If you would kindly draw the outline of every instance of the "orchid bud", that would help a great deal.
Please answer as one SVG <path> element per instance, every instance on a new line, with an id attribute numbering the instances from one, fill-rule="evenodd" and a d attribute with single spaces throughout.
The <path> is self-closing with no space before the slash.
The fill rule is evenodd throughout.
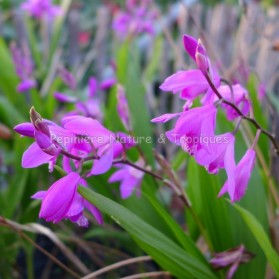
<path id="1" fill-rule="evenodd" d="M 47 124 L 42 118 L 40 114 L 36 111 L 34 107 L 33 106 L 30 110 L 30 119 L 34 126 L 36 130 L 40 131 L 46 135 L 46 136 L 50 137 L 50 132 Z"/>
<path id="2" fill-rule="evenodd" d="M 202 73 L 207 74 L 209 69 L 209 65 L 207 55 L 205 50 L 202 44 L 200 38 L 198 41 L 197 49 L 196 47 L 195 57 L 196 63 L 198 67 L 202 72 Z"/>

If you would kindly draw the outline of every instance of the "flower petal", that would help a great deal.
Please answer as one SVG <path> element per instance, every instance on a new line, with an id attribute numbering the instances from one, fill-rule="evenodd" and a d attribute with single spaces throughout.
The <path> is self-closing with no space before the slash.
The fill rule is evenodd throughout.
<path id="1" fill-rule="evenodd" d="M 32 196 L 30 197 L 33 199 L 37 199 L 42 200 L 45 196 L 47 192 L 48 191 L 39 191 Z"/>
<path id="2" fill-rule="evenodd" d="M 108 182 L 111 183 L 112 183 L 123 180 L 128 173 L 128 170 L 126 169 L 123 169 L 119 170 L 112 174 L 113 175 L 109 178 Z"/>
<path id="3" fill-rule="evenodd" d="M 64 118 L 64 128 L 78 135 L 88 136 L 96 148 L 110 141 L 111 137 L 113 137 L 113 133 L 104 127 L 96 120 L 91 118 L 79 116 L 74 116 L 66 118 L 66 122 Z"/>
<path id="4" fill-rule="evenodd" d="M 68 96 L 62 93 L 58 92 L 54 92 L 54 94 L 53 95 L 55 99 L 61 102 L 72 103 L 76 102 L 77 100 L 77 98 L 72 96 Z"/>
<path id="5" fill-rule="evenodd" d="M 152 119 L 151 122 L 156 123 L 163 123 L 167 122 L 172 119 L 180 115 L 182 113 L 172 113 L 174 114 L 166 113 L 168 114 L 164 114 L 158 117 Z"/>
<path id="6" fill-rule="evenodd" d="M 201 72 L 200 70 L 190 70 L 186 71 L 179 71 L 176 73 L 168 77 L 160 87 L 161 90 L 166 91 L 170 91 L 174 93 L 174 94 L 179 92 L 183 90 L 184 91 L 181 95 L 182 98 L 192 98 L 196 97 L 200 94 L 205 92 L 208 87 L 208 84 L 204 76 Z"/>
<path id="7" fill-rule="evenodd" d="M 54 157 L 46 153 L 41 150 L 37 143 L 33 143 L 24 153 L 22 159 L 22 167 L 25 168 L 33 168 L 49 162 L 49 161 Z"/>
<path id="8" fill-rule="evenodd" d="M 31 79 L 27 80 L 25 80 L 20 83 L 17 88 L 17 91 L 21 93 L 29 90 L 35 87 L 36 85 L 36 81 Z"/>
<path id="9" fill-rule="evenodd" d="M 250 178 L 255 162 L 256 154 L 254 150 L 252 149 L 248 149 L 241 160 L 240 161 L 237 166 L 235 174 L 236 178 L 236 184 L 233 199 L 233 201 L 237 201 L 241 199 L 244 195 L 246 191 Z"/>
<path id="10" fill-rule="evenodd" d="M 193 37 L 186 34 L 185 34 L 183 38 L 184 46 L 184 47 L 186 51 L 195 62 L 195 58 L 196 50 L 198 45 L 198 41 Z"/>
<path id="11" fill-rule="evenodd" d="M 67 216 L 67 213 L 72 205 L 77 191 L 77 187 L 80 180 L 80 175 L 76 173 L 71 173 L 66 176 L 62 178 L 57 181 L 50 187 L 45 196 L 42 202 L 41 209 L 39 215 L 40 218 L 44 218 L 47 221 L 51 221 L 58 222 Z"/>
<path id="12" fill-rule="evenodd" d="M 87 176 L 96 175 L 102 174 L 106 172 L 111 168 L 113 160 L 113 147 L 111 146 L 109 146 L 101 156 L 102 157 L 98 160 L 95 160 L 91 171 Z"/>
<path id="13" fill-rule="evenodd" d="M 85 199 L 85 206 L 95 218 L 96 220 L 99 224 L 103 224 L 103 218 L 101 213 L 99 209 L 87 201 Z"/>
<path id="14" fill-rule="evenodd" d="M 120 191 L 122 200 L 123 199 L 125 199 L 131 196 L 133 192 L 133 191 L 139 183 L 141 181 L 136 178 L 132 176 L 128 176 L 127 178 L 123 180 L 120 186 Z"/>

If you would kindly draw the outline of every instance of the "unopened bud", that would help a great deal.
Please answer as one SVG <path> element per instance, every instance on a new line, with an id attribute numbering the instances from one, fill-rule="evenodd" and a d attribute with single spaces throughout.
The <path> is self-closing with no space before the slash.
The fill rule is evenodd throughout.
<path id="1" fill-rule="evenodd" d="M 33 106 L 32 106 L 29 113 L 30 113 L 30 119 L 34 126 L 35 126 L 35 123 L 37 119 L 43 120 L 42 119 L 41 115 L 37 112 Z"/>
<path id="2" fill-rule="evenodd" d="M 199 69 L 205 74 L 207 74 L 209 69 L 209 67 L 208 58 L 205 49 L 202 44 L 201 40 L 199 38 L 195 56 L 196 63 Z"/>
<path id="3" fill-rule="evenodd" d="M 196 53 L 195 57 L 196 59 L 196 63 L 199 69 L 205 74 L 207 74 L 209 69 L 207 58 L 199 53 Z"/>
<path id="4" fill-rule="evenodd" d="M 34 107 L 33 106 L 30 110 L 30 119 L 36 130 L 37 130 L 43 133 L 49 137 L 50 137 L 50 133 L 48 125 L 42 118 L 40 114 L 36 111 Z"/>

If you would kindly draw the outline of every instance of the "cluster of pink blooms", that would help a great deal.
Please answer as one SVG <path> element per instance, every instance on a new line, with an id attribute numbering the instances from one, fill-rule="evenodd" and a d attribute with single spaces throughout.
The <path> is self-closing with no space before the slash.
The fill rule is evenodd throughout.
<path id="1" fill-rule="evenodd" d="M 124 164 L 122 158 L 125 157 L 125 151 L 137 145 L 132 137 L 122 132 L 114 133 L 104 127 L 98 120 L 88 117 L 78 115 L 66 116 L 62 119 L 62 127 L 49 120 L 44 119 L 32 108 L 30 112 L 31 123 L 23 123 L 16 126 L 15 129 L 20 135 L 33 138 L 36 141 L 24 152 L 21 165 L 25 168 L 34 168 L 44 164 L 49 164 L 49 170 L 52 171 L 58 160 L 58 156 L 62 157 L 62 168 L 67 175 L 57 181 L 46 191 L 40 191 L 33 195 L 32 198 L 42 200 L 41 210 L 39 216 L 47 221 L 51 221 L 55 223 L 67 218 L 81 226 L 88 226 L 88 221 L 83 212 L 85 208 L 94 216 L 98 223 L 102 223 L 102 217 L 98 209 L 81 197 L 77 190 L 78 186 L 87 187 L 86 178 L 105 173 L 113 166 L 119 168 L 109 179 L 110 183 L 120 181 L 120 190 L 122 198 L 128 198 L 136 189 L 136 193 L 140 193 L 140 186 L 144 173 L 140 170 L 128 165 Z M 125 125 L 128 111 L 122 109 L 122 106 L 118 104 L 120 118 Z M 92 162 L 92 168 L 88 171 L 83 171 L 83 162 Z M 141 158 L 136 164 L 140 167 L 145 166 Z"/>
<path id="2" fill-rule="evenodd" d="M 97 175 L 107 172 L 114 164 L 121 168 L 110 178 L 110 182 L 121 181 L 121 194 L 123 198 L 130 196 L 135 188 L 139 190 L 139 185 L 144 173 L 128 165 L 115 164 L 117 159 L 121 158 L 126 150 L 134 146 L 135 142 L 129 142 L 128 135 L 121 133 L 114 133 L 108 130 L 101 124 L 102 118 L 100 103 L 96 97 L 96 91 L 106 89 L 117 83 L 114 78 L 106 80 L 100 83 L 92 76 L 89 81 L 88 92 L 85 98 L 81 99 L 74 94 L 69 95 L 59 92 L 55 92 L 54 96 L 58 101 L 74 103 L 76 110 L 66 114 L 62 120 L 62 127 L 49 120 L 44 120 L 35 110 L 31 110 L 31 123 L 24 123 L 15 127 L 16 131 L 22 135 L 34 138 L 35 142 L 27 149 L 23 156 L 22 165 L 26 168 L 32 168 L 48 162 L 50 171 L 52 171 L 58 157 L 62 156 L 63 168 L 67 175 L 52 185 L 49 190 L 36 193 L 33 198 L 42 199 L 42 204 L 40 216 L 48 221 L 58 222 L 65 218 L 84 226 L 89 223 L 82 213 L 85 207 L 95 216 L 97 221 L 101 222 L 101 215 L 95 207 L 87 203 L 77 192 L 78 185 L 87 187 L 85 178 L 93 175 Z M 196 162 L 206 168 L 209 173 L 217 174 L 220 169 L 226 169 L 227 179 L 218 196 L 228 193 L 232 202 L 240 200 L 245 193 L 255 161 L 255 155 L 254 146 L 258 138 L 258 133 L 252 147 L 247 150 L 240 162 L 236 165 L 234 156 L 235 134 L 236 130 L 219 135 L 215 135 L 217 111 L 218 105 L 226 113 L 228 121 L 242 120 L 236 109 L 222 100 L 228 101 L 235 105 L 245 117 L 252 111 L 247 90 L 237 83 L 231 86 L 222 84 L 217 70 L 212 64 L 202 43 L 189 35 L 184 35 L 184 49 L 196 63 L 197 69 L 179 71 L 166 79 L 160 88 L 164 91 L 170 91 L 186 101 L 182 112 L 165 114 L 153 119 L 152 122 L 166 122 L 174 118 L 178 118 L 172 130 L 166 132 L 167 138 L 195 158 Z M 144 32 L 154 33 L 154 26 L 153 22 L 156 17 L 156 11 L 147 9 L 151 4 L 149 0 L 126 0 L 126 11 L 119 12 L 114 19 L 113 28 L 123 37 Z M 36 82 L 32 77 L 33 68 L 29 53 L 24 53 L 13 45 L 11 49 L 17 74 L 22 80 L 17 90 L 21 92 L 36 86 Z M 46 1 L 29 0 L 22 4 L 22 8 L 38 19 L 44 16 L 52 17 L 61 13 L 61 9 L 53 5 L 50 0 Z M 130 129 L 128 105 L 123 87 L 118 86 L 117 92 L 118 102 L 117 110 L 124 126 L 128 132 Z M 63 67 L 60 71 L 60 77 L 72 93 L 76 93 L 77 83 L 73 75 Z M 93 161 L 92 168 L 88 173 L 81 175 L 82 165 L 89 157 Z M 199 97 L 201 106 L 192 108 L 193 102 Z M 126 143 L 120 143 L 117 138 L 127 139 Z M 214 92 L 214 88 L 219 91 L 219 96 Z M 139 160 L 138 165 L 143 166 L 143 162 Z"/>
<path id="3" fill-rule="evenodd" d="M 152 0 L 126 0 L 126 10 L 122 10 L 117 12 L 113 21 L 112 27 L 116 33 L 119 38 L 124 39 L 130 35 L 136 35 L 142 33 L 147 33 L 151 35 L 155 35 L 154 22 L 158 15 L 157 11 L 153 8 L 150 8 L 151 4 L 152 4 Z"/>
<path id="4" fill-rule="evenodd" d="M 16 90 L 21 93 L 29 90 L 36 87 L 37 83 L 33 76 L 33 69 L 34 65 L 27 45 L 23 45 L 21 48 L 12 43 L 10 48 L 17 76 L 19 77 L 21 81 Z M 41 19 L 45 18 L 49 20 L 57 16 L 62 14 L 62 10 L 59 6 L 53 5 L 51 0 L 27 0 L 21 4 L 21 10 L 25 11 L 31 16 L 37 19 Z"/>
<path id="5" fill-rule="evenodd" d="M 166 79 L 160 88 L 164 91 L 170 91 L 175 94 L 179 93 L 180 98 L 186 101 L 185 105 L 182 112 L 170 114 L 165 114 L 152 120 L 152 122 L 166 122 L 174 118 L 178 117 L 173 129 L 166 132 L 166 137 L 173 143 L 179 146 L 186 152 L 195 158 L 196 162 L 206 168 L 209 173 L 213 174 L 217 174 L 220 169 L 225 169 L 227 175 L 227 179 L 218 196 L 228 193 L 232 202 L 240 200 L 245 193 L 255 161 L 255 153 L 254 148 L 259 134 L 258 134 L 252 147 L 248 149 L 238 164 L 235 163 L 234 151 L 235 137 L 234 135 L 236 131 L 218 135 L 215 134 L 217 110 L 218 105 L 226 114 L 228 121 L 239 120 L 241 117 L 233 107 L 221 101 L 226 100 L 236 105 L 245 117 L 250 113 L 251 107 L 247 90 L 239 84 L 230 85 L 222 85 L 219 75 L 207 55 L 206 50 L 200 41 L 188 35 L 184 35 L 184 46 L 186 51 L 195 62 L 198 68 L 191 70 L 177 72 Z M 201 103 L 200 107 L 191 108 L 194 100 L 200 96 Z M 221 100 L 214 92 L 213 86 L 216 88 L 221 96 Z M 212 86 L 210 86 L 207 77 L 211 80 Z"/>
<path id="6" fill-rule="evenodd" d="M 62 14 L 62 9 L 58 6 L 52 4 L 52 0 L 27 0 L 21 5 L 21 9 L 27 12 L 29 15 L 39 19 L 46 17 L 47 19 L 51 19 L 57 16 Z"/>

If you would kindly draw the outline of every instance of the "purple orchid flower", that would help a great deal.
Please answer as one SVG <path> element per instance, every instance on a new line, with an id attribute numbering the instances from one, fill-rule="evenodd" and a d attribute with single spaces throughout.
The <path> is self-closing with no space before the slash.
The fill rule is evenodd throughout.
<path id="1" fill-rule="evenodd" d="M 131 196 L 134 190 L 136 190 L 136 194 L 140 196 L 140 186 L 142 179 L 144 175 L 144 172 L 127 165 L 123 165 L 119 164 L 118 166 L 120 169 L 113 174 L 109 179 L 109 183 L 112 183 L 120 181 L 120 189 L 121 199 L 125 199 Z M 139 160 L 136 164 L 141 167 L 145 166 L 143 160 Z"/>
<path id="2" fill-rule="evenodd" d="M 82 214 L 85 208 L 93 215 L 98 223 L 101 224 L 103 223 L 102 216 L 99 210 L 94 206 L 85 200 L 77 191 L 78 184 L 82 186 L 87 187 L 86 183 L 80 176 L 80 175 L 74 172 L 69 173 L 69 174 L 55 182 L 47 191 L 39 191 L 31 197 L 34 199 L 38 199 L 42 200 L 41 211 L 40 209 L 39 217 L 44 219 L 48 222 L 58 223 L 63 219 L 68 219 L 73 222 L 83 227 L 88 227 L 89 223 L 87 218 Z"/>
<path id="3" fill-rule="evenodd" d="M 234 165 L 234 159 L 232 156 L 230 161 L 231 161 L 229 168 L 227 171 L 228 175 L 228 179 L 225 183 L 220 192 L 218 196 L 219 197 L 223 195 L 224 195 L 227 191 L 233 204 L 235 201 L 239 201 L 244 195 L 248 186 L 248 182 L 249 182 L 252 171 L 255 164 L 256 154 L 252 147 L 246 151 L 246 152 L 236 167 L 232 166 Z"/>
<path id="4" fill-rule="evenodd" d="M 250 102 L 248 98 L 248 92 L 239 84 L 237 84 L 232 86 L 232 92 L 231 89 L 228 85 L 223 85 L 218 88 L 219 93 L 221 94 L 224 99 L 229 101 L 233 103 L 240 109 L 242 113 L 246 116 L 250 113 L 251 106 Z M 225 109 L 227 117 L 228 120 L 231 121 L 239 117 L 239 114 L 230 106 L 226 104 L 222 104 L 221 106 Z M 218 100 L 218 96 L 214 96 L 214 101 Z"/>
<path id="5" fill-rule="evenodd" d="M 240 246 L 223 252 L 214 254 L 214 256 L 210 261 L 210 263 L 214 268 L 219 269 L 224 268 L 229 266 L 230 267 L 226 277 L 226 279 L 232 279 L 240 264 L 248 263 L 254 256 L 251 252 L 247 251 L 243 245 L 240 245 Z"/>
<path id="6" fill-rule="evenodd" d="M 216 135 L 213 137 L 206 138 L 205 136 L 203 139 L 202 146 L 195 155 L 195 159 L 197 163 L 205 167 L 209 173 L 214 174 L 218 173 L 219 169 L 224 168 L 228 165 L 230 161 L 234 161 L 231 159 L 234 158 L 234 147 L 235 137 L 230 133 L 226 133 L 221 135 Z"/>
<path id="7" fill-rule="evenodd" d="M 31 16 L 36 17 L 34 18 L 40 19 L 44 17 L 46 17 L 49 19 L 53 19 L 53 18 L 62 14 L 62 9 L 58 6 L 53 5 L 51 0 L 27 0 L 21 5 L 21 9 L 25 11 Z"/>
<path id="8" fill-rule="evenodd" d="M 50 121 L 43 120 L 39 114 L 34 111 L 34 109 L 31 109 L 31 117 L 32 123 L 24 123 L 17 125 L 14 129 L 16 132 L 24 136 L 30 137 L 35 139 L 35 141 L 24 153 L 22 159 L 22 168 L 32 168 L 48 163 L 50 171 L 53 171 L 53 166 L 62 149 L 66 150 L 70 150 L 72 146 L 70 139 L 75 137 L 75 135 L 69 131 L 64 129 L 61 127 Z"/>
<path id="9" fill-rule="evenodd" d="M 198 96 L 205 95 L 203 99 L 203 105 L 211 104 L 210 100 L 214 97 L 214 93 L 209 86 L 208 82 L 203 74 L 209 73 L 212 78 L 214 84 L 218 87 L 220 84 L 220 78 L 216 70 L 212 65 L 200 40 L 196 40 L 196 39 L 188 35 L 184 35 L 184 38 L 183 38 L 185 50 L 196 63 L 199 69 L 183 71 L 179 71 L 166 79 L 160 87 L 161 90 L 166 91 L 171 91 L 175 94 L 180 92 L 180 98 L 186 101 L 185 110 L 191 107 L 192 103 Z"/>
<path id="10" fill-rule="evenodd" d="M 171 91 L 175 94 L 180 92 L 180 98 L 186 100 L 182 113 L 165 114 L 150 120 L 156 123 L 164 123 L 178 116 L 178 118 L 173 129 L 165 133 L 169 140 L 179 146 L 186 152 L 195 157 L 197 163 L 205 167 L 209 173 L 216 174 L 220 169 L 224 168 L 227 174 L 228 179 L 219 193 L 220 196 L 227 192 L 232 202 L 238 201 L 244 196 L 251 174 L 255 161 L 255 152 L 253 149 L 260 134 L 260 130 L 258 130 L 253 147 L 248 150 L 237 166 L 234 159 L 234 145 L 235 139 L 233 134 L 229 133 L 218 135 L 214 135 L 217 109 L 214 105 L 220 105 L 226 113 L 227 119 L 231 121 L 239 117 L 239 115 L 233 107 L 223 102 L 220 102 L 218 97 L 210 86 L 209 78 L 223 99 L 232 103 L 239 109 L 244 116 L 248 116 L 251 110 L 251 104 L 249 99 L 247 90 L 243 88 L 240 84 L 236 84 L 231 87 L 227 85 L 220 85 L 220 77 L 215 67 L 213 67 L 211 62 L 207 55 L 206 50 L 200 41 L 188 35 L 184 35 L 183 39 L 185 50 L 198 66 L 198 70 L 179 71 L 166 79 L 160 88 L 165 91 Z M 190 109 L 193 102 L 199 95 L 203 95 L 201 101 L 202 107 Z"/>
<path id="11" fill-rule="evenodd" d="M 27 47 L 24 47 L 21 49 L 16 46 L 16 44 L 12 43 L 10 47 L 14 65 L 15 65 L 16 73 L 18 77 L 19 77 L 21 81 L 19 85 L 17 87 L 17 91 L 20 93 L 24 92 L 36 87 L 37 83 L 36 82 L 33 78 L 32 76 L 33 70 L 33 63 L 31 58 L 30 53 Z"/>
<path id="12" fill-rule="evenodd" d="M 32 123 L 24 123 L 17 125 L 14 129 L 21 135 L 30 137 L 36 140 L 24 153 L 22 159 L 22 166 L 25 168 L 33 168 L 43 164 L 49 163 L 50 172 L 52 170 L 57 158 L 61 153 L 63 156 L 62 160 L 64 170 L 68 172 L 76 171 L 79 166 L 81 158 L 85 158 L 91 154 L 96 154 L 92 169 L 86 176 L 96 175 L 104 173 L 110 169 L 113 163 L 113 159 L 119 158 L 129 149 L 136 145 L 134 138 L 123 133 L 114 133 L 108 130 L 99 122 L 94 119 L 81 116 L 73 116 L 64 118 L 62 121 L 64 127 L 59 126 L 50 121 L 42 120 L 39 114 L 31 109 L 31 115 Z M 72 155 L 73 157 L 65 155 L 65 152 Z M 73 160 L 74 166 L 71 165 L 71 160 Z"/>
<path id="13" fill-rule="evenodd" d="M 81 143 L 76 143 L 71 150 L 71 153 L 83 157 L 89 156 L 87 155 L 92 152 L 92 146 L 94 146 L 94 150 L 99 159 L 94 160 L 92 170 L 87 174 L 88 178 L 89 176 L 102 174 L 108 171 L 111 167 L 113 163 L 113 159 L 115 159 L 123 154 L 127 150 L 135 146 L 135 142 L 133 138 L 129 136 L 124 133 L 114 133 L 108 130 L 104 127 L 96 120 L 91 118 L 87 118 L 82 116 L 74 116 L 63 119 L 64 128 L 72 133 L 76 136 L 82 136 L 88 138 L 90 142 L 85 141 Z M 64 161 L 66 165 L 70 165 L 68 164 L 69 159 L 65 158 Z"/>
<path id="14" fill-rule="evenodd" d="M 167 132 L 166 133 L 167 138 L 172 142 L 176 144 L 181 146 L 183 150 L 191 155 L 195 155 L 196 152 L 202 147 L 201 142 L 202 137 L 210 137 L 214 136 L 214 132 L 215 128 L 217 111 L 216 106 L 210 105 L 201 107 L 196 108 L 183 112 L 179 114 L 174 114 L 173 117 L 180 115 L 177 121 L 176 121 L 174 129 Z M 166 117 L 162 116 L 151 121 L 161 122 L 166 122 Z M 168 116 L 168 121 L 172 117 Z"/>
<path id="15" fill-rule="evenodd" d="M 40 212 L 40 217 L 55 223 L 67 218 L 81 226 L 88 226 L 88 221 L 83 214 L 84 209 L 89 210 L 95 217 L 98 222 L 102 224 L 102 218 L 98 209 L 83 199 L 77 191 L 78 184 L 87 188 L 86 183 L 78 173 L 83 162 L 83 157 L 93 161 L 93 167 L 87 176 L 102 174 L 110 169 L 114 163 L 113 160 L 123 155 L 129 148 L 133 147 L 136 143 L 132 137 L 123 133 L 114 133 L 106 129 L 101 123 L 94 119 L 81 116 L 75 116 L 67 117 L 62 120 L 63 128 L 51 121 L 43 119 L 35 109 L 31 107 L 30 114 L 31 123 L 23 123 L 16 126 L 15 130 L 20 134 L 34 139 L 36 141 L 23 153 L 22 166 L 26 168 L 32 168 L 49 162 L 50 169 L 53 170 L 54 165 L 59 155 L 62 155 L 63 168 L 68 175 L 54 183 L 47 191 L 41 191 L 35 194 L 33 198 L 42 200 L 42 204 Z M 128 169 L 131 176 L 130 182 L 134 176 L 139 180 L 139 174 Z M 133 182 L 132 187 L 138 186 Z"/>

